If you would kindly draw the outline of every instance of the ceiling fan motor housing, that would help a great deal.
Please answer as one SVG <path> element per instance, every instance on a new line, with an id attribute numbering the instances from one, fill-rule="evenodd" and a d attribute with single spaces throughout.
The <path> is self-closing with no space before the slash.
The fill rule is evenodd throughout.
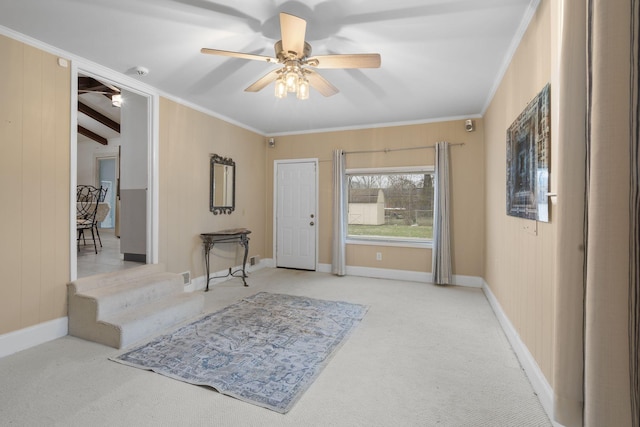
<path id="1" fill-rule="evenodd" d="M 285 62 L 286 60 L 297 59 L 299 60 L 304 59 L 310 56 L 312 49 L 310 44 L 305 41 L 304 44 L 304 49 L 301 55 L 297 52 L 284 52 L 282 44 L 282 40 L 275 43 L 274 48 L 276 56 L 280 62 Z"/>

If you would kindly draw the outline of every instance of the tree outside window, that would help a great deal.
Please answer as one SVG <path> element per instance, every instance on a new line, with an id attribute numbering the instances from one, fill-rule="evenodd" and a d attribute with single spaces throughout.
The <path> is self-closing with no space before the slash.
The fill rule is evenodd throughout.
<path id="1" fill-rule="evenodd" d="M 348 173 L 348 238 L 387 240 L 431 241 L 433 234 L 434 178 L 432 171 L 422 171 L 408 172 L 365 173 Z"/>

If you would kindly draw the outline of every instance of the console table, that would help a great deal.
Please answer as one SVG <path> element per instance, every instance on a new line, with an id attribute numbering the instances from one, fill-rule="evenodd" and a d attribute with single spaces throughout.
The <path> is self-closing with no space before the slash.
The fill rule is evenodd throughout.
<path id="1" fill-rule="evenodd" d="M 210 273 L 209 256 L 211 250 L 216 243 L 231 243 L 236 242 L 244 247 L 244 254 L 242 268 L 232 272 L 231 266 L 227 275 L 223 276 L 216 276 L 210 278 L 219 278 L 231 276 L 241 277 L 245 287 L 248 286 L 245 279 L 247 278 L 245 267 L 249 249 L 249 240 L 248 236 L 251 232 L 250 230 L 243 228 L 237 228 L 199 234 L 203 242 L 205 257 L 205 263 L 207 282 L 205 292 L 209 290 Z M 242 272 L 242 276 L 237 276 L 236 274 Z"/>

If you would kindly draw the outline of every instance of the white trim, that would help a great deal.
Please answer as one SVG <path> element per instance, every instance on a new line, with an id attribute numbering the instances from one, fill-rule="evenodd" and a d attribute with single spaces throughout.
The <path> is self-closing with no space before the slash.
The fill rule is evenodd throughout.
<path id="1" fill-rule="evenodd" d="M 160 96 L 156 95 L 152 97 L 153 113 L 152 121 L 153 125 L 153 136 L 151 140 L 152 145 L 151 150 L 151 190 L 150 192 L 152 196 L 151 205 L 153 207 L 151 220 L 152 226 L 151 231 L 152 243 L 149 247 L 153 249 L 149 262 L 156 264 L 160 262 L 159 257 L 160 231 L 160 139 Z"/>
<path id="2" fill-rule="evenodd" d="M 78 156 L 77 151 L 77 127 L 78 123 L 77 98 L 78 87 L 77 70 L 77 64 L 71 61 L 70 84 L 71 92 L 69 109 L 70 109 L 70 168 L 69 192 L 70 196 L 69 203 L 69 223 L 70 241 L 69 254 L 70 252 L 69 264 L 70 272 L 69 281 L 73 281 L 77 279 L 77 225 L 74 213 L 77 209 L 76 202 L 77 176 L 77 160 Z"/>
<path id="3" fill-rule="evenodd" d="M 419 174 L 426 173 L 435 173 L 435 165 L 426 165 L 422 166 L 409 166 L 387 167 L 358 168 L 345 169 L 345 175 L 366 175 L 389 174 L 410 174 L 414 173 Z"/>
<path id="4" fill-rule="evenodd" d="M 362 236 L 364 237 L 347 236 L 345 243 L 348 245 L 356 245 L 379 246 L 402 247 L 413 248 L 432 249 L 433 245 L 433 240 L 425 240 L 415 241 L 403 240 L 400 238 L 368 237 Z"/>
<path id="5" fill-rule="evenodd" d="M 106 81 L 126 90 L 147 98 L 148 132 L 148 153 L 147 206 L 151 208 L 147 210 L 147 263 L 158 263 L 159 227 L 159 163 L 158 159 L 159 145 L 159 91 L 153 87 L 139 81 L 133 78 L 41 42 L 21 34 L 0 26 L 0 34 L 4 34 L 17 40 L 59 56 L 71 59 L 71 96 L 70 109 L 71 113 L 70 128 L 70 212 L 76 212 L 75 199 L 77 180 L 77 87 L 78 74 L 90 76 L 102 81 Z M 77 264 L 76 227 L 74 215 L 70 215 L 69 221 L 70 239 L 70 281 L 77 280 Z"/>
<path id="6" fill-rule="evenodd" d="M 346 275 L 396 280 L 421 282 L 426 283 L 432 283 L 432 273 L 428 272 L 422 272 L 402 270 L 378 268 L 355 266 L 350 266 L 346 265 Z M 484 282 L 482 278 L 475 276 L 453 275 L 453 281 L 452 285 L 465 287 L 482 288 Z M 331 273 L 331 264 L 319 264 L 317 272 Z"/>
<path id="7" fill-rule="evenodd" d="M 147 261 L 148 264 L 157 264 L 159 261 L 159 163 L 159 136 L 160 130 L 159 119 L 159 96 L 156 94 L 148 94 L 148 126 L 149 124 L 148 133 L 149 142 L 148 153 L 148 178 L 147 205 L 151 209 L 147 213 Z"/>
<path id="8" fill-rule="evenodd" d="M 68 317 L 64 317 L 41 323 L 22 329 L 10 332 L 0 336 L 0 358 L 4 357 L 64 336 L 68 335 Z"/>
<path id="9" fill-rule="evenodd" d="M 193 103 L 171 94 L 165 92 L 161 90 L 156 89 L 161 96 L 167 99 L 189 108 L 205 114 L 241 128 L 259 135 L 266 136 L 263 131 L 254 128 L 248 125 L 214 111 Z"/>
<path id="10" fill-rule="evenodd" d="M 146 98 L 147 102 L 147 178 L 146 247 L 146 263 L 151 264 L 158 263 L 159 227 L 159 163 L 158 159 L 159 145 L 159 96 L 135 80 L 99 66 L 95 68 L 100 70 L 95 72 L 93 63 L 72 66 L 72 78 L 76 86 L 71 95 L 72 101 L 72 127 L 71 150 L 75 152 L 75 160 L 71 165 L 72 182 L 76 180 L 77 172 L 77 108 L 73 107 L 77 102 L 77 82 L 78 74 L 89 76 L 112 84 L 120 88 Z M 71 282 L 77 278 L 77 251 L 74 245 L 71 257 L 75 268 L 71 268 Z M 72 239 L 75 243 L 75 224 L 71 228 Z M 75 184 L 71 189 L 71 199 L 75 197 Z M 75 207 L 72 202 L 71 212 L 75 212 Z"/>
<path id="11" fill-rule="evenodd" d="M 454 283 L 453 284 L 458 286 L 478 288 L 483 288 L 484 280 L 480 277 L 476 276 L 456 275 L 452 275 L 452 279 Z"/>
<path id="12" fill-rule="evenodd" d="M 399 280 L 431 283 L 432 279 L 432 273 L 411 271 L 377 268 L 354 266 L 350 266 L 346 265 L 346 275 L 377 278 Z"/>
<path id="13" fill-rule="evenodd" d="M 488 284 L 483 280 L 482 289 L 516 355 L 526 374 L 530 382 L 550 420 L 553 420 L 553 390 L 532 355 L 505 313 L 497 299 L 492 292 Z M 555 427 L 560 425 L 554 422 Z"/>
<path id="14" fill-rule="evenodd" d="M 407 126 L 414 125 L 418 125 L 432 123 L 437 123 L 470 119 L 482 119 L 482 114 L 471 114 L 473 115 L 461 116 L 451 116 L 420 120 L 378 123 L 366 123 L 358 125 L 339 127 L 317 129 L 297 130 L 288 132 L 274 133 L 268 133 L 263 136 L 270 137 L 274 137 L 292 135 L 298 135 L 333 132 L 357 130 Z"/>
<path id="15" fill-rule="evenodd" d="M 501 66 L 496 76 L 492 87 L 488 95 L 484 105 L 481 111 L 480 117 L 484 116 L 495 95 L 518 48 L 540 3 L 540 0 L 531 0 L 515 34 L 511 41 L 510 45 L 504 58 Z"/>
<path id="16" fill-rule="evenodd" d="M 315 271 L 318 271 L 319 261 L 319 237 L 318 232 L 320 224 L 319 205 L 319 162 L 318 158 L 304 158 L 300 159 L 282 159 L 274 160 L 273 179 L 273 224 L 272 228 L 273 232 L 272 242 L 273 263 L 277 264 L 277 199 L 278 201 L 277 189 L 278 165 L 281 164 L 308 163 L 313 163 L 315 168 L 315 221 Z"/>

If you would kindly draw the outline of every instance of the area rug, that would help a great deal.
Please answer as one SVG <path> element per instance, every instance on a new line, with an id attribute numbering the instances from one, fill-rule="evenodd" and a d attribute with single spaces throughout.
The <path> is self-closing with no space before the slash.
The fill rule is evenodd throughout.
<path id="1" fill-rule="evenodd" d="M 127 365 L 151 371 L 192 384 L 209 386 L 221 393 L 281 413 L 287 413 L 319 374 L 350 333 L 359 323 L 367 312 L 368 306 L 338 301 L 329 301 L 289 295 L 261 292 L 198 320 L 171 333 L 157 338 L 111 359 Z"/>

